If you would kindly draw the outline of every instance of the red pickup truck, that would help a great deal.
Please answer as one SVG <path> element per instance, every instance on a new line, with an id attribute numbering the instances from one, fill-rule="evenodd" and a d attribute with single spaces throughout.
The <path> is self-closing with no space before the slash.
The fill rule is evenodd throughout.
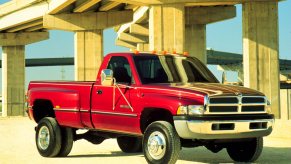
<path id="1" fill-rule="evenodd" d="M 232 159 L 239 162 L 253 162 L 260 156 L 263 146 L 263 137 L 271 133 L 275 117 L 270 113 L 270 105 L 264 94 L 249 88 L 220 84 L 207 67 L 194 57 L 172 54 L 161 55 L 146 53 L 112 53 L 105 57 L 95 81 L 89 82 L 66 82 L 34 81 L 29 84 L 27 96 L 29 117 L 37 123 L 36 130 L 36 144 L 39 154 L 45 157 L 66 156 L 70 153 L 74 140 L 85 139 L 94 144 L 99 144 L 107 138 L 117 138 L 117 142 L 121 150 L 126 153 L 143 152 L 148 163 L 175 163 L 179 156 L 181 147 L 192 147 L 203 146 L 215 153 L 225 148 Z M 87 129 L 86 133 L 75 132 L 79 129 Z"/>

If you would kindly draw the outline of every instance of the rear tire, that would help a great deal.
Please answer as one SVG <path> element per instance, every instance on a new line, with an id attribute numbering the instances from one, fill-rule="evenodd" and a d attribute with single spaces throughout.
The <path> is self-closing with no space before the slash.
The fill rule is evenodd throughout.
<path id="1" fill-rule="evenodd" d="M 62 139 L 61 143 L 61 147 L 60 151 L 57 156 L 60 157 L 66 157 L 71 151 L 73 144 L 73 132 L 72 128 L 62 127 L 61 130 L 61 135 Z"/>
<path id="2" fill-rule="evenodd" d="M 135 153 L 142 152 L 142 142 L 141 138 L 137 137 L 122 136 L 117 138 L 117 142 L 121 150 L 126 153 Z"/>
<path id="3" fill-rule="evenodd" d="M 55 157 L 60 152 L 61 146 L 61 131 L 59 126 L 57 122 L 54 118 L 49 117 L 45 117 L 39 121 L 38 125 L 36 128 L 36 137 L 35 135 L 37 149 L 41 156 L 46 157 Z"/>
<path id="4" fill-rule="evenodd" d="M 257 160 L 261 154 L 263 147 L 263 138 L 261 137 L 257 138 L 255 138 L 249 141 L 234 143 L 227 147 L 227 151 L 229 155 L 231 158 L 232 159 L 237 162 L 253 162 Z"/>
<path id="5" fill-rule="evenodd" d="M 150 124 L 145 131 L 143 141 L 143 147 L 144 155 L 148 163 L 155 164 L 174 164 L 177 160 L 178 159 L 181 147 L 180 139 L 176 131 L 172 125 L 168 122 L 164 121 L 157 121 Z"/>

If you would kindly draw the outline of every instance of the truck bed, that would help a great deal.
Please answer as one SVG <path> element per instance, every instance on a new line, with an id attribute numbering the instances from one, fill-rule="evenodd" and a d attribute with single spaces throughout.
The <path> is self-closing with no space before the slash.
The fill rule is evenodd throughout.
<path id="1" fill-rule="evenodd" d="M 41 100 L 50 100 L 57 119 L 57 120 L 61 120 L 58 124 L 65 126 L 71 126 L 81 128 L 88 127 L 92 127 L 92 124 L 90 120 L 90 100 L 92 86 L 94 85 L 94 82 L 64 81 L 31 81 L 28 88 L 28 93 L 30 98 L 30 102 L 29 106 L 34 110 L 38 109 L 33 109 L 33 105 L 35 101 Z M 32 114 L 32 118 L 34 117 Z"/>

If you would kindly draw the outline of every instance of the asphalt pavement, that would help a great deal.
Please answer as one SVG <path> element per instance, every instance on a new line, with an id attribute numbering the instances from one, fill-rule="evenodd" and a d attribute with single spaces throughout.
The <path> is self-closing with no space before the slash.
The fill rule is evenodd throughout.
<path id="1" fill-rule="evenodd" d="M 93 163 L 108 164 L 141 164 L 146 162 L 142 153 L 134 154 L 126 154 L 121 151 L 118 146 L 115 139 L 106 140 L 101 145 L 94 145 L 84 140 L 74 142 L 73 148 L 68 157 L 60 158 L 45 158 L 39 155 L 35 145 L 35 134 L 34 127 L 37 125 L 26 117 L 13 117 L 11 118 L 0 118 L 0 164 L 71 164 L 84 163 L 88 164 Z M 264 148 L 261 156 L 257 161 L 257 163 L 291 163 L 291 137 L 289 138 L 283 137 L 281 138 L 276 135 L 270 136 L 264 138 Z M 190 163 L 233 163 L 233 162 L 224 150 L 216 154 L 209 151 L 203 147 L 196 148 L 183 148 L 181 152 L 180 157 L 177 164 Z"/>

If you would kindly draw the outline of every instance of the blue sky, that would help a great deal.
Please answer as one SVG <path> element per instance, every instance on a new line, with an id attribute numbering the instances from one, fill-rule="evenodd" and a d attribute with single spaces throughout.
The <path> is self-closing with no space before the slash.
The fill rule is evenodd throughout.
<path id="1" fill-rule="evenodd" d="M 241 5 L 237 5 L 237 17 L 233 19 L 208 25 L 207 28 L 207 47 L 216 50 L 228 52 L 242 53 L 242 16 Z M 26 46 L 26 58 L 37 58 L 60 57 L 73 57 L 74 53 L 74 37 L 72 32 L 68 32 L 52 30 L 50 33 L 50 39 L 48 40 Z M 280 58 L 285 59 L 291 59 L 291 1 L 287 0 L 279 3 L 279 50 Z M 74 80 L 74 71 L 73 66 L 64 66 L 62 67 L 44 67 L 26 68 L 26 84 L 32 80 L 58 80 L 62 79 L 62 71 L 65 80 Z M 113 29 L 106 29 L 104 32 L 104 55 L 110 52 L 129 51 L 126 48 L 115 46 L 114 42 L 116 37 L 116 34 Z M 215 66 L 209 66 L 216 76 L 221 80 L 221 72 L 217 71 Z M 236 73 L 227 72 L 227 75 L 231 81 L 235 81 Z M 9 1 L 7 0 L 0 0 L 0 4 Z M 2 52 L 1 47 L 0 49 L 0 55 Z"/>

